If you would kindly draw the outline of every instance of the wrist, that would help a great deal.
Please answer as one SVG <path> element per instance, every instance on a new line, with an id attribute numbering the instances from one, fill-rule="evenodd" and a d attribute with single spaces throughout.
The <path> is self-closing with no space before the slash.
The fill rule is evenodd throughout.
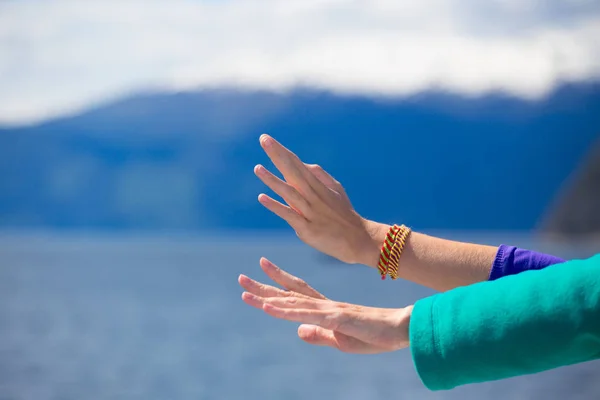
<path id="1" fill-rule="evenodd" d="M 396 336 L 399 340 L 396 346 L 399 350 L 410 346 L 410 325 L 411 317 L 414 306 L 415 305 L 411 305 L 404 308 L 398 310 L 398 316 L 396 322 L 396 326 L 397 332 Z"/>
<path id="2" fill-rule="evenodd" d="M 357 257 L 358 263 L 366 265 L 373 268 L 377 268 L 379 260 L 381 249 L 386 237 L 387 233 L 391 226 L 386 224 L 376 222 L 364 219 L 364 224 L 369 238 L 368 243 L 365 243 L 365 246 Z"/>

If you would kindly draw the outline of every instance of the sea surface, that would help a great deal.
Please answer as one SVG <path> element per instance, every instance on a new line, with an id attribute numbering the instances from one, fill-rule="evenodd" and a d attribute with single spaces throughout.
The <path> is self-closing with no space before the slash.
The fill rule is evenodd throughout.
<path id="1" fill-rule="evenodd" d="M 296 337 L 297 324 L 271 318 L 241 302 L 237 278 L 240 273 L 264 280 L 257 262 L 262 255 L 303 278 L 330 298 L 372 306 L 403 307 L 433 292 L 404 281 L 381 281 L 373 269 L 342 264 L 320 255 L 290 235 L 260 235 L 254 232 L 241 232 L 210 237 L 85 234 L 40 234 L 6 233 L 0 235 L 0 400 L 191 399 L 311 400 L 470 399 L 551 399 L 587 400 L 600 399 L 600 362 L 592 362 L 498 382 L 470 385 L 444 392 L 430 392 L 422 385 L 414 369 L 408 350 L 382 355 L 349 355 L 327 348 L 310 346 Z M 526 237 L 472 234 L 445 236 L 489 244 L 512 243 L 569 257 L 584 257 L 594 251 L 533 241 Z"/>

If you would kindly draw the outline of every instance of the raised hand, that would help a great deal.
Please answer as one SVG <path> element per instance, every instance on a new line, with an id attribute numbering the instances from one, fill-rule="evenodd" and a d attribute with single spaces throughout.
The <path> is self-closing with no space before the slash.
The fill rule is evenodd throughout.
<path id="1" fill-rule="evenodd" d="M 260 309 L 274 317 L 301 323 L 298 332 L 299 337 L 310 344 L 334 347 L 341 351 L 350 353 L 373 354 L 398 350 L 408 346 L 408 328 L 412 306 L 402 309 L 389 309 L 368 307 L 333 301 L 327 298 L 311 287 L 304 281 L 282 270 L 263 257 L 260 263 L 262 269 L 268 276 L 287 290 L 284 290 L 258 282 L 241 274 L 238 282 L 247 291 L 242 294 L 243 301 L 252 306 Z"/>
<path id="2" fill-rule="evenodd" d="M 268 135 L 262 135 L 260 139 L 261 145 L 275 166 L 282 174 L 285 180 L 280 179 L 261 165 L 255 166 L 255 173 L 264 183 L 284 200 L 287 204 L 283 204 L 264 194 L 259 195 L 259 202 L 272 212 L 288 222 L 302 241 L 320 251 L 348 263 L 360 263 L 374 267 L 377 263 L 380 247 L 388 227 L 362 218 L 354 209 L 341 184 L 319 166 L 303 163 L 297 156 Z"/>

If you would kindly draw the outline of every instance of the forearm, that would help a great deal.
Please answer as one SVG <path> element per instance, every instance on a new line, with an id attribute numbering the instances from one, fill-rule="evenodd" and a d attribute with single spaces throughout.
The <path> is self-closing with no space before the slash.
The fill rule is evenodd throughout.
<path id="1" fill-rule="evenodd" d="M 512 246 L 502 245 L 498 247 L 454 241 L 430 236 L 416 232 L 412 232 L 409 237 L 405 248 L 400 258 L 399 277 L 441 291 L 449 290 L 454 288 L 488 280 L 495 280 L 505 276 L 518 274 L 525 271 L 542 269 L 566 261 L 554 256 Z M 361 263 L 374 267 L 377 267 L 381 245 L 390 226 L 369 221 L 367 225 L 373 239 L 369 246 L 362 251 Z"/>
<path id="2" fill-rule="evenodd" d="M 463 384 L 486 381 L 533 373 L 565 365 L 591 360 L 600 357 L 600 255 L 588 260 L 567 262 L 541 271 L 532 271 L 491 282 L 486 282 L 443 293 L 418 301 L 413 308 L 410 323 L 410 344 L 416 368 L 425 384 L 431 389 L 447 389 Z"/>
<path id="3" fill-rule="evenodd" d="M 459 242 L 433 237 L 416 232 L 412 232 L 409 237 L 400 259 L 399 277 L 440 291 L 446 291 L 460 286 L 464 286 L 487 280 L 499 247 Z M 369 249 L 365 250 L 363 264 L 376 268 L 378 262 L 381 246 L 385 238 L 389 225 L 379 224 L 372 224 L 371 233 L 374 239 Z"/>

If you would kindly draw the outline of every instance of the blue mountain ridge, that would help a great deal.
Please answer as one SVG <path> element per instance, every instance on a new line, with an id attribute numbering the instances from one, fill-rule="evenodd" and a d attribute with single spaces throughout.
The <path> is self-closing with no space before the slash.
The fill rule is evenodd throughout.
<path id="1" fill-rule="evenodd" d="M 600 133 L 600 83 L 563 85 L 543 100 L 527 101 L 500 94 L 469 98 L 434 92 L 403 98 L 389 99 L 339 95 L 300 88 L 288 93 L 248 92 L 226 89 L 179 93 L 143 93 L 87 111 L 81 115 L 53 120 L 31 127 L 0 129 L 0 228 L 35 228 L 133 230 L 275 229 L 286 225 L 259 205 L 255 197 L 267 188 L 252 174 L 255 163 L 271 164 L 258 145 L 258 135 L 267 131 L 308 162 L 320 164 L 344 184 L 357 210 L 364 216 L 382 221 L 401 221 L 420 229 L 533 230 L 566 180 Z"/>

